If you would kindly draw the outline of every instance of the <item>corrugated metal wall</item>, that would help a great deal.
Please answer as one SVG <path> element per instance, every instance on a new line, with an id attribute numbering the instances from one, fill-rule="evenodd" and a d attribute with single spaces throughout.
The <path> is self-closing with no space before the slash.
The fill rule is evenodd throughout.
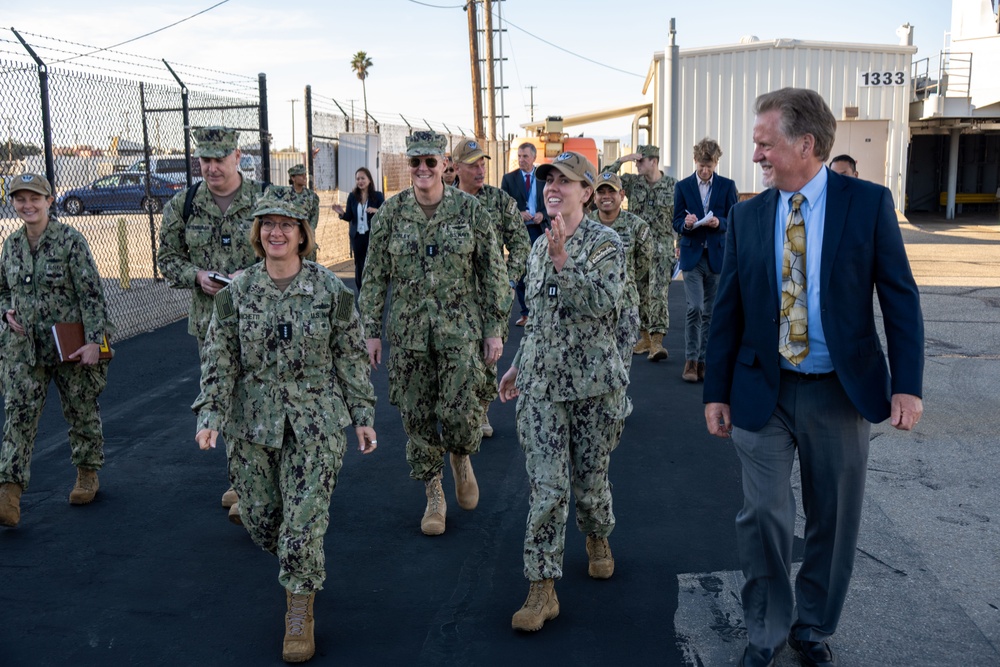
<path id="1" fill-rule="evenodd" d="M 758 95 L 787 86 L 810 88 L 820 93 L 830 106 L 839 122 L 844 118 L 844 107 L 858 107 L 857 120 L 889 120 L 889 136 L 882 182 L 889 187 L 898 205 L 905 191 L 906 156 L 909 139 L 908 117 L 910 62 L 916 47 L 776 40 L 720 47 L 680 50 L 678 142 L 673 158 L 678 178 L 693 172 L 692 146 L 708 135 L 719 141 L 725 153 L 718 172 L 734 179 L 741 193 L 762 191 L 760 170 L 752 163 L 753 104 Z M 904 85 L 862 87 L 860 73 L 875 72 L 904 72 Z M 864 177 L 879 182 L 880 175 L 874 165 L 868 165 Z M 662 68 L 663 59 L 654 58 L 654 67 Z M 660 80 L 660 72 L 654 72 L 654 80 Z"/>

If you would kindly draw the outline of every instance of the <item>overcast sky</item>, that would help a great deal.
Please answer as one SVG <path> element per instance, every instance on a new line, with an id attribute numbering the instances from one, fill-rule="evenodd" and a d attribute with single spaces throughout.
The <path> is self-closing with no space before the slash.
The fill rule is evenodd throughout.
<path id="1" fill-rule="evenodd" d="M 229 0 L 215 8 L 161 32 L 120 47 L 124 52 L 253 77 L 265 71 L 269 90 L 269 123 L 278 148 L 291 143 L 292 99 L 301 100 L 306 83 L 318 94 L 361 109 L 362 87 L 348 65 L 354 52 L 365 49 L 374 62 L 367 81 L 369 110 L 381 115 L 405 115 L 467 128 L 473 127 L 467 18 L 459 0 L 332 0 L 289 3 L 254 0 Z M 779 38 L 879 44 L 898 44 L 896 29 L 907 21 L 914 27 L 918 59 L 938 53 L 950 24 L 951 3 L 946 0 L 895 2 L 854 0 L 817 4 L 785 0 L 751 2 L 731 0 L 673 3 L 662 0 L 508 0 L 494 3 L 509 23 L 503 41 L 505 100 L 508 133 L 521 134 L 519 124 L 529 121 L 530 86 L 534 86 L 535 117 L 566 115 L 644 102 L 641 88 L 653 54 L 667 46 L 670 18 L 676 18 L 678 45 L 682 48 L 731 44 L 750 34 L 764 40 Z M 120 0 L 49 0 L 21 4 L 6 15 L 5 27 L 103 48 L 130 39 L 206 10 L 220 0 L 178 0 L 158 4 Z M 631 122 L 628 118 L 584 128 L 591 135 L 627 136 Z M 296 143 L 300 148 L 304 141 L 301 103 L 294 104 Z M 3 42 L 0 59 L 7 59 L 21 46 Z M 2 30 L 0 37 L 12 39 L 10 31 Z"/>

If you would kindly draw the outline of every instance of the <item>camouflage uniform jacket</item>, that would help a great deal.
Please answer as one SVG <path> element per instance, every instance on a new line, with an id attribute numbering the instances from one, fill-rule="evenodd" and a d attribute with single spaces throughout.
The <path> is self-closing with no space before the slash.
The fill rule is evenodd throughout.
<path id="1" fill-rule="evenodd" d="M 244 269 L 258 261 L 249 240 L 253 219 L 252 214 L 254 205 L 261 193 L 261 183 L 244 179 L 238 192 L 223 216 L 206 185 L 200 186 L 192 202 L 192 214 L 186 224 L 183 218 L 183 211 L 187 190 L 182 190 L 169 201 L 163 212 L 157 265 L 172 287 L 193 290 L 189 316 L 188 333 L 204 340 L 212 314 L 212 297 L 202 292 L 196 283 L 198 270 L 213 270 L 228 274 Z"/>
<path id="2" fill-rule="evenodd" d="M 283 293 L 274 285 L 262 262 L 249 268 L 218 294 L 202 360 L 201 393 L 191 408 L 199 415 L 198 428 L 221 430 L 224 436 L 271 447 L 281 447 L 286 420 L 290 423 L 299 442 L 333 441 L 333 435 L 349 424 L 373 426 L 375 399 L 360 324 L 355 311 L 353 293 L 327 268 L 304 260 L 301 271 Z"/>
<path id="3" fill-rule="evenodd" d="M 636 283 L 649 272 L 653 249 L 651 234 L 649 227 L 641 218 L 631 212 L 621 209 L 613 224 L 607 226 L 618 234 L 621 240 L 625 254 L 626 268 L 626 283 L 621 304 L 621 310 L 639 306 L 639 295 Z M 592 219 L 600 224 L 605 224 L 600 221 L 598 212 L 594 211 L 589 214 Z"/>
<path id="4" fill-rule="evenodd" d="M 402 191 L 385 202 L 373 220 L 359 300 L 363 326 L 367 338 L 380 338 L 382 317 L 387 289 L 391 280 L 393 290 L 388 323 L 389 344 L 405 349 L 420 350 L 453 348 L 489 337 L 500 337 L 508 314 L 503 307 L 509 288 L 506 271 L 489 218 L 475 198 L 451 187 L 445 187 L 443 197 L 433 217 L 428 220 L 417 202 L 412 188 Z"/>
<path id="5" fill-rule="evenodd" d="M 499 188 L 488 185 L 483 185 L 476 197 L 494 219 L 496 224 L 495 230 L 498 238 L 508 250 L 506 263 L 508 281 L 518 281 L 524 275 L 527 260 L 531 247 L 530 239 L 517 207 L 516 200 Z"/>
<path id="6" fill-rule="evenodd" d="M 308 221 L 311 228 L 315 231 L 318 226 L 320 201 L 318 195 L 312 190 L 308 188 L 304 188 L 301 193 L 296 193 L 292 195 L 292 201 L 302 208 L 308 215 Z"/>
<path id="7" fill-rule="evenodd" d="M 39 240 L 36 252 L 31 252 L 26 232 L 23 225 L 4 240 L 0 268 L 0 306 L 3 310 L 14 309 L 16 319 L 26 330 L 26 337 L 13 334 L 8 327 L 4 327 L 2 351 L 3 357 L 33 365 L 48 365 L 60 363 L 51 329 L 53 324 L 60 322 L 83 322 L 85 343 L 102 343 L 105 335 L 110 336 L 115 330 L 108 317 L 101 278 L 85 238 L 79 231 L 51 217 Z"/>
<path id="8" fill-rule="evenodd" d="M 620 174 L 623 189 L 628 199 L 628 210 L 646 221 L 657 240 L 668 237 L 676 239 L 676 232 L 673 227 L 673 201 L 676 182 L 674 178 L 664 175 L 653 184 L 649 184 L 644 177 L 636 174 Z M 621 161 L 616 161 L 605 168 L 617 174 L 621 166 Z"/>
<path id="9" fill-rule="evenodd" d="M 571 401 L 603 395 L 628 385 L 628 376 L 616 345 L 616 333 L 620 302 L 625 284 L 625 258 L 621 240 L 613 230 L 585 217 L 579 227 L 566 242 L 567 262 L 558 273 L 548 255 L 548 238 L 540 237 L 531 249 L 525 281 L 526 300 L 531 313 L 519 348 L 513 363 L 518 369 L 517 386 L 520 391 L 535 397 L 556 401 Z"/>

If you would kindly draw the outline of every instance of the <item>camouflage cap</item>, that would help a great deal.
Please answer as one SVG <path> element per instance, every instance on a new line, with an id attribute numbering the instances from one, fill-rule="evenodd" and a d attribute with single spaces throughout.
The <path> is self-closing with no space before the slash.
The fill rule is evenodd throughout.
<path id="1" fill-rule="evenodd" d="M 208 126 L 191 131 L 197 145 L 194 156 L 201 158 L 224 158 L 236 150 L 238 134 L 235 129 L 219 126 Z"/>
<path id="2" fill-rule="evenodd" d="M 597 188 L 607 185 L 614 189 L 616 192 L 621 190 L 622 186 L 621 180 L 618 174 L 608 171 L 603 171 L 598 177 L 596 184 Z"/>
<path id="3" fill-rule="evenodd" d="M 252 217 L 257 218 L 267 215 L 279 215 L 303 221 L 309 218 L 308 213 L 294 201 L 294 188 L 283 186 L 270 186 L 256 203 Z"/>
<path id="4" fill-rule="evenodd" d="M 28 190 L 42 195 L 47 197 L 52 196 L 51 186 L 46 178 L 40 175 L 32 173 L 26 173 L 13 178 L 10 182 L 8 190 L 11 195 L 20 190 Z"/>
<path id="5" fill-rule="evenodd" d="M 306 169 L 304 164 L 298 164 L 293 166 L 288 169 L 288 176 L 303 175 L 307 174 Z"/>
<path id="6" fill-rule="evenodd" d="M 429 130 L 427 131 L 416 131 L 406 138 L 406 143 L 407 149 L 406 153 L 407 157 L 438 155 L 444 155 L 447 144 L 447 136 Z"/>
<path id="7" fill-rule="evenodd" d="M 583 182 L 591 187 L 595 187 L 595 179 L 596 169 L 588 159 L 579 153 L 571 152 L 564 152 L 555 158 L 552 163 L 539 165 L 536 170 L 537 179 L 544 181 L 551 170 L 556 169 L 572 180 Z"/>
<path id="8" fill-rule="evenodd" d="M 636 151 L 644 158 L 659 158 L 659 147 L 654 145 L 640 145 Z"/>
<path id="9" fill-rule="evenodd" d="M 453 159 L 456 163 L 471 164 L 483 157 L 490 159 L 483 149 L 475 139 L 464 138 L 452 152 Z"/>

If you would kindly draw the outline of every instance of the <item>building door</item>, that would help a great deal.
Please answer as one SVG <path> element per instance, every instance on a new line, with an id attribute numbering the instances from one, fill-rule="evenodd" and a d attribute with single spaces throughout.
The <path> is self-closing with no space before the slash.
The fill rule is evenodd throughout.
<path id="1" fill-rule="evenodd" d="M 838 121 L 835 141 L 830 158 L 846 153 L 856 160 L 859 177 L 877 183 L 888 186 L 886 171 L 888 142 L 889 138 L 889 120 L 884 120 Z"/>

